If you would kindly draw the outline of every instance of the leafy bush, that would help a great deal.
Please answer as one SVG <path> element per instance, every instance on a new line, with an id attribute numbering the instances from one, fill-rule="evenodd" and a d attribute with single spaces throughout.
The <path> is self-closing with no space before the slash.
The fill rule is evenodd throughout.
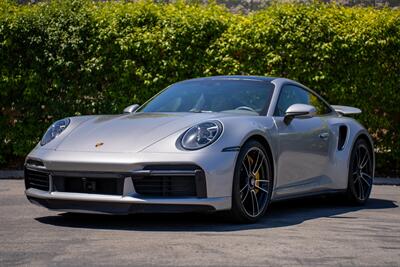
<path id="1" fill-rule="evenodd" d="M 10 165 L 14 158 L 23 157 L 34 146 L 50 123 L 56 119 L 77 114 L 119 113 L 128 104 L 141 103 L 166 86 L 176 81 L 199 76 L 223 74 L 249 74 L 287 77 L 301 82 L 317 91 L 331 103 L 348 105 L 360 107 L 365 112 L 357 118 L 368 127 L 380 151 L 389 152 L 390 158 L 378 157 L 378 165 L 382 168 L 398 168 L 400 155 L 400 87 L 400 10 L 363 8 L 358 7 L 350 8 L 324 4 L 276 4 L 264 10 L 246 15 L 233 15 L 219 5 L 187 5 L 181 2 L 175 4 L 159 5 L 146 2 L 133 3 L 115 2 L 91 2 L 83 0 L 76 1 L 53 1 L 32 5 L 17 5 L 7 1 L 0 3 L 0 160 L 3 165 Z"/>

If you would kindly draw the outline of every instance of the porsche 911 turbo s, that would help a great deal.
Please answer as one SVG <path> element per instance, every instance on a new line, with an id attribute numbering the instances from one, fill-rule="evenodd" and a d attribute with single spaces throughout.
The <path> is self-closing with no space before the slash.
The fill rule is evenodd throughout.
<path id="1" fill-rule="evenodd" d="M 141 106 L 133 105 L 126 108 L 121 115 L 97 115 L 70 117 L 54 122 L 27 157 L 25 163 L 25 176 L 26 196 L 31 202 L 53 210 L 72 212 L 118 214 L 154 212 L 200 212 L 225 211 L 234 220 L 241 222 L 255 222 L 265 213 L 269 204 L 273 201 L 319 194 L 335 193 L 354 204 L 364 204 L 368 199 L 372 188 L 374 173 L 374 152 L 372 140 L 366 129 L 348 115 L 360 113 L 358 108 L 330 105 L 315 92 L 290 79 L 252 76 L 217 76 L 182 81 L 168 87 Z"/>

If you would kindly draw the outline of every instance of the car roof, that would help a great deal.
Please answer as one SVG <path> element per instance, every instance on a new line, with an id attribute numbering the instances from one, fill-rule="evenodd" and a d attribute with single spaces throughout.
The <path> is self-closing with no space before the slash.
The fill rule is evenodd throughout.
<path id="1" fill-rule="evenodd" d="M 193 81 L 212 80 L 250 80 L 263 81 L 270 82 L 278 78 L 275 77 L 259 76 L 235 75 L 222 75 L 220 76 L 213 76 L 197 78 L 190 79 L 182 81 L 183 82 Z"/>

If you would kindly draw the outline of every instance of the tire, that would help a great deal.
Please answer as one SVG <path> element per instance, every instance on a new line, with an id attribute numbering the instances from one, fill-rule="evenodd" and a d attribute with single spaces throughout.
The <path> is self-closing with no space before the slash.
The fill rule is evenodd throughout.
<path id="1" fill-rule="evenodd" d="M 348 204 L 357 205 L 364 205 L 368 200 L 372 189 L 374 173 L 373 172 L 373 153 L 370 148 L 366 140 L 362 139 L 358 139 L 355 143 L 352 150 L 350 157 L 348 179 L 348 186 L 346 191 L 346 195 Z"/>
<path id="2" fill-rule="evenodd" d="M 273 183 L 271 160 L 262 144 L 254 140 L 250 140 L 243 145 L 239 153 L 235 167 L 232 190 L 232 207 L 229 213 L 230 219 L 239 223 L 254 223 L 262 217 L 266 211 L 269 205 L 271 199 Z"/>

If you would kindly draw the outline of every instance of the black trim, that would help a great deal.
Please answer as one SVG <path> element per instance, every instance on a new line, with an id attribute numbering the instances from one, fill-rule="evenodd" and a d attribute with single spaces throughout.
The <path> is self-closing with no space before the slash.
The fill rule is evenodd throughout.
<path id="1" fill-rule="evenodd" d="M 344 125 L 340 125 L 339 128 L 339 134 L 337 150 L 342 151 L 344 148 L 346 142 L 348 130 L 348 127 Z"/>
<path id="2" fill-rule="evenodd" d="M 172 213 L 195 212 L 209 212 L 216 211 L 214 207 L 207 205 L 195 205 L 159 204 L 141 204 L 121 203 L 90 201 L 82 201 L 60 200 L 50 200 L 37 198 L 28 196 L 28 200 L 32 203 L 43 206 L 51 210 L 80 211 L 97 212 L 101 213 L 118 214 L 148 213 Z"/>
<path id="3" fill-rule="evenodd" d="M 222 149 L 222 152 L 229 152 L 240 151 L 240 148 L 242 147 L 238 146 L 233 146 L 231 147 L 227 147 Z"/>
<path id="4" fill-rule="evenodd" d="M 120 178 L 79 176 L 80 177 L 66 176 L 52 176 L 53 191 L 59 192 L 78 193 L 96 194 L 111 195 L 116 195 L 120 196 L 123 195 L 123 189 L 124 179 Z"/>

